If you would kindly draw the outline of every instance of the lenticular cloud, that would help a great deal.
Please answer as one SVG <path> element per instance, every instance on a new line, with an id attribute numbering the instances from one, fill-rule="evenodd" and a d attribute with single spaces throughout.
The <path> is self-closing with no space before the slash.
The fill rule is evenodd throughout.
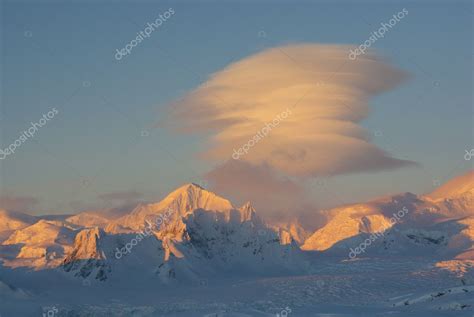
<path id="1" fill-rule="evenodd" d="M 391 66 L 378 56 L 369 53 L 353 61 L 348 58 L 350 46 L 303 44 L 269 49 L 234 63 L 211 76 L 209 80 L 174 104 L 174 115 L 186 132 L 205 132 L 210 135 L 209 148 L 203 153 L 205 157 L 222 162 L 232 159 L 232 153 L 251 139 L 279 114 L 289 108 L 292 113 L 238 159 L 255 166 L 264 164 L 285 175 L 304 177 L 339 174 L 397 168 L 415 163 L 395 158 L 371 143 L 367 131 L 358 124 L 370 113 L 368 104 L 370 97 L 391 89 L 399 84 L 407 77 L 405 73 Z"/>

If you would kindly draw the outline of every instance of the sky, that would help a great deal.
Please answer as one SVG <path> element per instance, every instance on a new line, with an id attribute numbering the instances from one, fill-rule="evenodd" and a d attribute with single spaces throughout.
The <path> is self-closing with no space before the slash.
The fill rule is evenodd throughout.
<path id="1" fill-rule="evenodd" d="M 238 205 L 248 198 L 269 197 L 286 194 L 295 198 L 287 208 L 299 201 L 321 208 L 402 192 L 427 193 L 452 177 L 472 169 L 474 160 L 464 160 L 465 153 L 474 147 L 472 80 L 473 7 L 470 1 L 389 1 L 382 4 L 375 1 L 275 1 L 200 1 L 151 2 L 133 1 L 1 1 L 1 88 L 0 141 L 4 150 L 54 107 L 54 116 L 0 162 L 0 207 L 40 214 L 61 214 L 140 201 L 156 201 L 184 183 L 193 182 L 215 189 Z M 376 93 L 367 93 L 360 97 L 366 103 L 354 129 L 365 134 L 373 148 L 385 151 L 393 158 L 411 163 L 389 168 L 342 168 L 328 172 L 315 163 L 296 173 L 288 164 L 272 163 L 257 170 L 228 167 L 222 149 L 230 145 L 225 142 L 217 143 L 219 155 L 209 155 L 216 143 L 216 133 L 241 131 L 229 124 L 198 129 L 188 126 L 199 122 L 200 110 L 214 111 L 218 108 L 200 108 L 206 101 L 206 85 L 214 85 L 222 98 L 232 95 L 240 83 L 239 62 L 251 62 L 258 53 L 269 65 L 249 64 L 250 76 L 266 73 L 267 83 L 276 83 L 294 69 L 306 68 L 304 56 L 307 47 L 324 67 L 332 65 L 325 62 L 352 46 L 359 46 L 384 23 L 404 8 L 409 13 L 371 46 L 374 51 L 357 59 L 358 70 L 365 82 L 371 81 L 387 87 Z M 127 55 L 117 61 L 115 54 L 169 8 L 175 12 Z M 267 189 L 256 193 L 227 186 L 221 180 L 236 175 L 263 176 L 269 182 L 257 187 Z M 264 139 L 241 163 L 266 164 L 269 160 Z M 300 133 L 309 135 L 313 132 L 307 117 L 295 115 L 289 119 Z M 373 72 L 372 68 L 365 69 L 363 62 L 371 56 L 377 56 L 381 64 L 393 66 L 393 71 Z M 275 128 L 268 140 L 287 140 L 294 130 L 283 122 L 280 130 Z M 356 147 L 346 161 L 350 166 L 352 154 L 360 153 L 361 163 L 374 157 Z M 302 94 L 284 90 L 290 104 Z M 275 117 L 279 113 L 276 107 L 257 121 Z M 260 86 L 252 85 L 266 101 Z M 237 119 L 243 113 L 233 112 L 231 119 Z M 277 187 L 270 181 L 277 172 Z M 310 45 L 299 51 L 298 44 Z M 403 80 L 392 81 L 402 73 Z M 336 51 L 322 54 L 329 47 Z M 177 109 L 186 116 L 175 116 Z M 248 93 L 245 101 L 255 96 Z M 301 123 L 309 124 L 304 130 Z"/>

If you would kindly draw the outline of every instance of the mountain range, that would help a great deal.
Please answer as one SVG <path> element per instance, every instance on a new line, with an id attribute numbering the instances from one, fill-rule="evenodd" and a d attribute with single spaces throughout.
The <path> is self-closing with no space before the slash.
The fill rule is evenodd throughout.
<path id="1" fill-rule="evenodd" d="M 91 211 L 56 219 L 0 210 L 0 260 L 5 268 L 21 268 L 34 271 L 59 270 L 71 277 L 105 282 L 132 268 L 151 274 L 164 283 L 179 281 L 198 281 L 204 278 L 240 274 L 251 275 L 306 274 L 312 258 L 308 254 L 323 254 L 355 260 L 362 257 L 427 255 L 436 258 L 440 267 L 455 269 L 474 263 L 474 171 L 469 171 L 426 195 L 406 193 L 381 198 L 365 203 L 352 204 L 334 208 L 328 214 L 333 215 L 323 227 L 312 233 L 303 228 L 297 219 L 284 223 L 271 223 L 261 218 L 250 203 L 235 208 L 230 201 L 195 184 L 187 184 L 177 189 L 157 203 L 140 204 L 124 215 L 113 217 L 109 214 Z"/>

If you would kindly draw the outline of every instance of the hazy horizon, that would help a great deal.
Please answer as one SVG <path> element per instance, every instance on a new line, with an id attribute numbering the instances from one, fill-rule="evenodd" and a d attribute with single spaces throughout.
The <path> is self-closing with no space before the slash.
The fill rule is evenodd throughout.
<path id="1" fill-rule="evenodd" d="M 346 2 L 332 4 L 315 2 L 293 7 L 284 1 L 275 3 L 258 2 L 248 11 L 245 3 L 232 2 L 226 5 L 211 3 L 203 7 L 194 4 L 165 2 L 111 3 L 92 4 L 79 2 L 65 3 L 2 1 L 2 86 L 1 144 L 3 150 L 16 141 L 30 127 L 55 107 L 57 114 L 5 159 L 0 160 L 1 203 L 32 213 L 68 213 L 127 202 L 131 195 L 144 200 L 154 200 L 186 182 L 207 182 L 208 187 L 239 202 L 253 199 L 243 192 L 232 195 L 233 187 L 225 179 L 237 175 L 277 175 L 267 186 L 287 197 L 302 198 L 319 209 L 405 191 L 420 193 L 429 192 L 445 181 L 472 168 L 472 162 L 462 158 L 472 147 L 472 66 L 471 41 L 472 19 L 468 1 L 439 2 L 426 6 L 421 2 L 368 3 L 360 7 Z M 209 99 L 199 87 L 203 84 L 227 85 L 223 70 L 230 70 L 231 79 L 239 76 L 235 65 L 249 64 L 255 75 L 268 72 L 267 86 L 286 84 L 271 75 L 271 71 L 286 72 L 302 87 L 279 92 L 281 103 L 273 103 L 271 90 L 265 88 L 243 95 L 237 86 L 245 84 L 245 77 L 219 92 L 223 103 L 237 92 L 247 103 L 239 113 L 222 114 L 211 101 L 210 108 L 194 115 L 195 126 L 201 115 L 208 116 L 207 120 L 234 120 L 243 115 L 252 118 L 247 127 L 255 130 L 266 120 L 270 120 L 301 97 L 305 85 L 323 81 L 325 76 L 301 77 L 297 72 L 304 72 L 312 44 L 313 58 L 330 71 L 336 70 L 322 52 L 326 48 L 340 49 L 340 56 L 363 43 L 395 14 L 404 10 L 408 13 L 373 43 L 367 52 L 344 66 L 354 72 L 374 53 L 380 60 L 380 67 L 358 72 L 359 80 L 350 82 L 343 78 L 331 78 L 317 89 L 335 89 L 340 92 L 379 73 L 378 84 L 402 76 L 397 82 L 357 97 L 351 92 L 344 97 L 353 109 L 329 115 L 335 120 L 347 120 L 340 128 L 328 127 L 297 111 L 239 161 L 253 166 L 223 166 L 245 136 L 228 134 L 243 128 L 234 122 L 225 132 L 215 124 L 186 133 L 186 119 L 174 118 L 173 107 L 178 104 L 190 115 L 192 107 L 186 98 L 195 91 L 194 100 L 200 104 Z M 307 141 L 305 163 L 296 171 L 303 143 L 297 144 L 285 132 L 285 123 L 290 134 L 297 127 L 301 138 L 317 132 L 356 136 L 379 154 L 360 156 L 368 150 L 358 141 L 349 148 L 328 148 L 328 139 Z M 146 38 L 138 34 L 170 8 L 174 9 Z M 138 35 L 143 40 L 118 61 L 116 54 Z M 332 166 L 308 165 L 308 161 L 319 162 L 324 152 L 333 153 Z M 287 141 L 295 147 L 281 154 L 275 146 Z M 266 113 L 250 112 L 252 97 Z M 321 100 L 309 97 L 299 107 L 312 107 Z M 258 58 L 268 61 L 273 60 L 267 71 Z M 275 152 L 272 159 L 262 156 L 266 150 Z M 403 75 L 389 75 L 384 65 Z M 266 107 L 264 102 L 271 102 L 273 108 Z M 244 16 L 246 24 L 237 23 Z M 404 161 L 418 164 L 400 164 Z"/>

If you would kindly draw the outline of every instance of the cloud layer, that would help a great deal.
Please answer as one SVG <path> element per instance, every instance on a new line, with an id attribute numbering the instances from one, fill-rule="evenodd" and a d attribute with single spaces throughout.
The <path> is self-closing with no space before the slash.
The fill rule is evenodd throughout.
<path id="1" fill-rule="evenodd" d="M 39 202 L 38 198 L 27 196 L 16 196 L 5 194 L 0 194 L 0 209 L 5 209 L 9 211 L 31 212 L 37 206 Z"/>
<path id="2" fill-rule="evenodd" d="M 258 166 L 238 160 L 230 160 L 220 165 L 206 175 L 211 187 L 215 188 L 217 192 L 225 197 L 230 197 L 235 202 L 239 204 L 249 201 L 255 206 L 260 213 L 279 218 L 283 214 L 296 213 L 295 208 L 300 209 L 308 207 L 305 202 L 307 193 L 304 186 L 299 182 L 295 182 L 287 177 L 280 176 L 270 167 L 265 164 Z"/>
<path id="3" fill-rule="evenodd" d="M 173 104 L 175 117 L 186 132 L 210 132 L 209 146 L 202 156 L 221 162 L 231 159 L 233 152 L 251 139 L 279 114 L 287 109 L 291 109 L 291 114 L 239 159 L 253 166 L 267 166 L 284 175 L 302 177 L 323 176 L 391 169 L 413 164 L 412 162 L 395 158 L 370 142 L 369 134 L 358 123 L 369 115 L 368 100 L 373 96 L 393 88 L 402 82 L 407 76 L 375 55 L 367 54 L 354 60 L 347 58 L 351 46 L 303 44 L 269 49 L 239 61 L 212 75 L 208 81 Z M 220 166 L 219 171 L 226 173 Z"/>

